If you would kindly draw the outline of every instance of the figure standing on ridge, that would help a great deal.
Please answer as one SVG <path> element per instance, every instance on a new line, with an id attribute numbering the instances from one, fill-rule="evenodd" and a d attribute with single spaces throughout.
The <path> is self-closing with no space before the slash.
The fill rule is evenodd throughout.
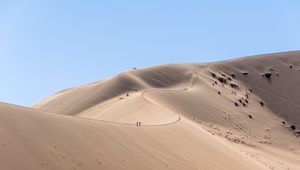
<path id="1" fill-rule="evenodd" d="M 141 126 L 141 122 L 138 122 L 137 120 L 136 125 L 137 127 Z"/>

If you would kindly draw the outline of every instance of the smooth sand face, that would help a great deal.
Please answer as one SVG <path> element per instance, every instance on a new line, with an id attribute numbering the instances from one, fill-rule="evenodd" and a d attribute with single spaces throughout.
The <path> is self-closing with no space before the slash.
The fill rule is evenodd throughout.
<path id="1" fill-rule="evenodd" d="M 119 74 L 115 77 L 83 86 L 61 91 L 43 100 L 30 108 L 0 103 L 0 169 L 16 170 L 21 169 L 140 169 L 203 169 L 207 170 L 258 169 L 300 169 L 300 99 L 300 52 L 288 52 L 250 57 L 206 64 L 180 64 L 166 65 L 134 70 Z M 137 126 L 137 122 L 141 122 L 141 126 Z"/>

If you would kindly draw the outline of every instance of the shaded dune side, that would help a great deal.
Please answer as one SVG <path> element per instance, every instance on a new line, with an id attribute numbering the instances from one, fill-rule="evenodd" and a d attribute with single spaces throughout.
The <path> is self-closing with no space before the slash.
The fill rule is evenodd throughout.
<path id="1" fill-rule="evenodd" d="M 120 74 L 113 78 L 99 82 L 76 88 L 51 96 L 34 106 L 35 107 L 43 110 L 60 113 L 74 115 L 78 114 L 110 100 L 115 100 L 128 94 L 140 93 L 148 89 L 164 89 L 175 88 L 180 89 L 196 87 L 193 91 L 197 93 L 202 90 L 206 90 L 203 94 L 203 103 L 205 102 L 213 108 L 221 109 L 223 107 L 218 105 L 219 102 L 233 102 L 237 98 L 227 97 L 228 100 L 224 100 L 217 102 L 213 102 L 220 100 L 215 95 L 216 88 L 211 87 L 212 82 L 217 81 L 211 77 L 211 73 L 213 72 L 219 75 L 224 74 L 232 79 L 232 82 L 241 86 L 240 92 L 245 94 L 248 89 L 252 89 L 256 104 L 260 100 L 264 102 L 266 106 L 279 116 L 300 127 L 300 115 L 298 111 L 300 108 L 300 102 L 298 93 L 300 85 L 299 79 L 300 77 L 300 52 L 295 52 L 279 53 L 263 55 L 252 57 L 247 57 L 228 61 L 203 64 L 178 64 L 164 65 L 125 72 Z M 273 76 L 269 79 L 261 75 L 271 72 Z M 231 74 L 235 74 L 235 78 L 232 78 Z M 211 100 L 204 100 L 206 98 Z"/>
<path id="2" fill-rule="evenodd" d="M 210 68 L 227 74 L 228 75 L 235 74 L 237 80 L 244 84 L 247 89 L 252 89 L 254 94 L 260 97 L 266 106 L 279 116 L 297 126 L 300 127 L 300 80 L 300 54 L 299 50 L 294 52 L 289 52 L 269 54 L 232 60 L 222 62 L 218 62 L 210 64 Z M 244 73 L 249 73 L 246 75 L 242 74 Z"/>
<path id="3" fill-rule="evenodd" d="M 295 136 L 289 125 L 294 124 L 299 129 L 299 104 L 300 52 L 290 52 L 256 56 L 205 64 L 180 64 L 164 65 L 148 68 L 129 71 L 110 79 L 59 92 L 35 105 L 35 109 L 0 104 L 0 134 L 5 137 L 0 141 L 6 146 L 12 144 L 0 157 L 0 167 L 19 167 L 38 168 L 49 166 L 45 169 L 69 169 L 73 168 L 94 169 L 100 168 L 107 169 L 272 169 L 299 169 L 299 155 L 300 151 L 299 138 Z M 217 136 L 223 136 L 231 142 L 242 144 L 237 147 Z M 141 128 L 135 127 L 136 120 L 145 123 Z M 34 134 L 38 134 L 37 140 L 32 141 Z M 17 159 L 17 164 L 12 163 L 13 158 Z M 238 149 L 248 150 L 242 152 Z M 24 144 L 17 142 L 21 140 Z M 36 110 L 45 110 L 46 112 Z"/>

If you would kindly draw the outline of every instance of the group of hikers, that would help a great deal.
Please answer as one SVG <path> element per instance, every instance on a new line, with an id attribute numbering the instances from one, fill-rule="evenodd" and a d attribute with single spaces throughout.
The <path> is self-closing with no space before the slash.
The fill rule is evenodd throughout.
<path id="1" fill-rule="evenodd" d="M 141 122 L 136 122 L 136 126 L 138 127 L 141 126 Z"/>

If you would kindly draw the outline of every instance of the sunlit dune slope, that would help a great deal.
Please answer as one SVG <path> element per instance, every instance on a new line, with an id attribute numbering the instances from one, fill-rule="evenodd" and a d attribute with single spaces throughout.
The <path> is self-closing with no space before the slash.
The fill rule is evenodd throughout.
<path id="1" fill-rule="evenodd" d="M 300 51 L 296 51 L 247 57 L 224 61 L 200 64 L 173 64 L 134 69 L 105 80 L 64 90 L 46 98 L 29 108 L 5 104 L 0 104 L 0 145 L 0 169 L 44 169 L 166 169 L 229 169 L 300 169 Z M 142 124 L 137 127 L 137 121 Z"/>

